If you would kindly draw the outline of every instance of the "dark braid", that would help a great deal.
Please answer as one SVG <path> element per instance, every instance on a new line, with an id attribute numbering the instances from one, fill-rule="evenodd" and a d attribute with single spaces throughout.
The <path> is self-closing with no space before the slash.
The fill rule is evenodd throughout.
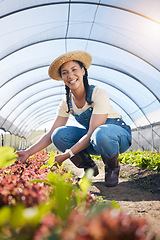
<path id="1" fill-rule="evenodd" d="M 77 63 L 78 63 L 78 65 L 82 68 L 84 68 L 85 72 L 84 76 L 83 77 L 83 81 L 86 95 L 85 98 L 86 102 L 90 104 L 94 102 L 93 101 L 89 101 L 88 99 L 89 91 L 90 87 L 88 81 L 88 74 L 87 70 L 84 66 L 82 62 L 74 60 L 73 61 Z M 69 87 L 65 85 L 66 95 L 66 100 L 68 108 L 67 114 L 68 113 L 70 112 L 70 103 L 69 105 L 70 99 L 70 89 Z M 61 68 L 60 66 L 59 71 L 60 77 L 61 75 Z"/>
<path id="2" fill-rule="evenodd" d="M 83 77 L 83 81 L 86 94 L 85 98 L 86 102 L 90 104 L 94 102 L 93 101 L 89 101 L 88 99 L 90 87 L 88 81 L 88 73 L 86 68 L 84 66 L 85 72 L 85 73 Z"/>
<path id="3" fill-rule="evenodd" d="M 69 87 L 65 85 L 66 95 L 66 100 L 68 108 L 67 114 L 68 113 L 70 112 L 70 103 L 69 105 L 70 99 L 70 88 Z"/>
<path id="4" fill-rule="evenodd" d="M 65 85 L 66 96 L 66 100 L 68 108 L 67 114 L 68 113 L 70 112 L 70 103 L 69 105 L 70 99 L 70 88 L 69 87 Z M 60 66 L 59 71 L 60 77 L 61 75 L 61 68 Z"/>
<path id="5" fill-rule="evenodd" d="M 86 102 L 90 104 L 94 102 L 93 101 L 89 101 L 88 99 L 89 91 L 90 87 L 88 81 L 88 74 L 87 70 L 84 66 L 82 62 L 74 60 L 74 62 L 78 63 L 81 68 L 84 68 L 85 72 L 85 73 L 83 77 L 83 81 L 86 95 L 85 98 Z"/>

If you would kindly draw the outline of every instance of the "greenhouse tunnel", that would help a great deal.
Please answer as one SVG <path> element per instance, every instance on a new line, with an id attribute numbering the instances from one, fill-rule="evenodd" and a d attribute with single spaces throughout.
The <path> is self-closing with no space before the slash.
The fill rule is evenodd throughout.
<path id="1" fill-rule="evenodd" d="M 109 94 L 111 103 L 115 110 L 119 112 L 125 122 L 131 126 L 133 135 L 132 150 L 142 149 L 160 151 L 160 0 L 90 0 L 74 1 L 70 0 L 66 1 L 40 0 L 29 1 L 19 0 L 0 0 L 0 115 L 1 145 L 5 144 L 5 135 L 8 133 L 15 138 L 21 139 L 19 148 L 25 147 L 27 140 L 33 131 L 40 129 L 50 129 L 56 115 L 56 110 L 65 93 L 63 81 L 55 81 L 48 76 L 48 68 L 52 61 L 61 54 L 69 51 L 78 50 L 83 50 L 89 52 L 93 58 L 91 67 L 89 69 L 89 80 L 90 84 L 95 84 L 106 90 Z M 71 119 L 72 125 L 75 121 Z"/>

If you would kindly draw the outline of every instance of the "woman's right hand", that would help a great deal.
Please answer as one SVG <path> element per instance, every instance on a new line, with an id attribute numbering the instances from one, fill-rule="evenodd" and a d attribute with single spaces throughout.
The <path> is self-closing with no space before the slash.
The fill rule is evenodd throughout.
<path id="1" fill-rule="evenodd" d="M 29 155 L 27 151 L 28 150 L 24 150 L 20 151 L 17 151 L 14 153 L 18 155 L 17 161 L 18 160 L 22 163 L 23 163 L 28 159 Z"/>

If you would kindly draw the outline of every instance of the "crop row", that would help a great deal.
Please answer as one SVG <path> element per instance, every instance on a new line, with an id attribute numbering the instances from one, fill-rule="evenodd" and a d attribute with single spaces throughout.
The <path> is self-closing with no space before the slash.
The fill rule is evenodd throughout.
<path id="1" fill-rule="evenodd" d="M 140 168 L 141 169 L 146 169 L 154 171 L 156 171 L 160 172 L 160 154 L 159 152 L 145 151 L 138 150 L 136 151 L 129 151 L 122 154 L 120 154 L 119 158 L 120 162 L 127 164 L 131 164 L 132 166 L 136 166 Z"/>

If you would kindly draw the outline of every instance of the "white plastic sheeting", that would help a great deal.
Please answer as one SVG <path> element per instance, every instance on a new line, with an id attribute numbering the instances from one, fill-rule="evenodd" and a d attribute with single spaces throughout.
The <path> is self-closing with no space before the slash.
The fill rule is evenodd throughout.
<path id="1" fill-rule="evenodd" d="M 144 124 L 148 125 L 156 123 L 160 121 L 160 72 L 160 0 L 121 0 L 117 1 L 111 0 L 66 1 L 28 0 L 0 0 L 0 128 L 19 136 L 27 138 L 32 131 L 42 125 L 54 120 L 57 107 L 65 93 L 63 82 L 58 82 L 49 78 L 48 73 L 48 68 L 50 64 L 56 57 L 65 52 L 75 50 L 84 50 L 89 52 L 93 58 L 92 64 L 89 70 L 89 83 L 101 86 L 109 93 L 112 105 L 122 116 L 124 120 L 134 128 L 138 128 Z M 144 119 L 144 121 L 137 121 L 140 119 Z"/>

